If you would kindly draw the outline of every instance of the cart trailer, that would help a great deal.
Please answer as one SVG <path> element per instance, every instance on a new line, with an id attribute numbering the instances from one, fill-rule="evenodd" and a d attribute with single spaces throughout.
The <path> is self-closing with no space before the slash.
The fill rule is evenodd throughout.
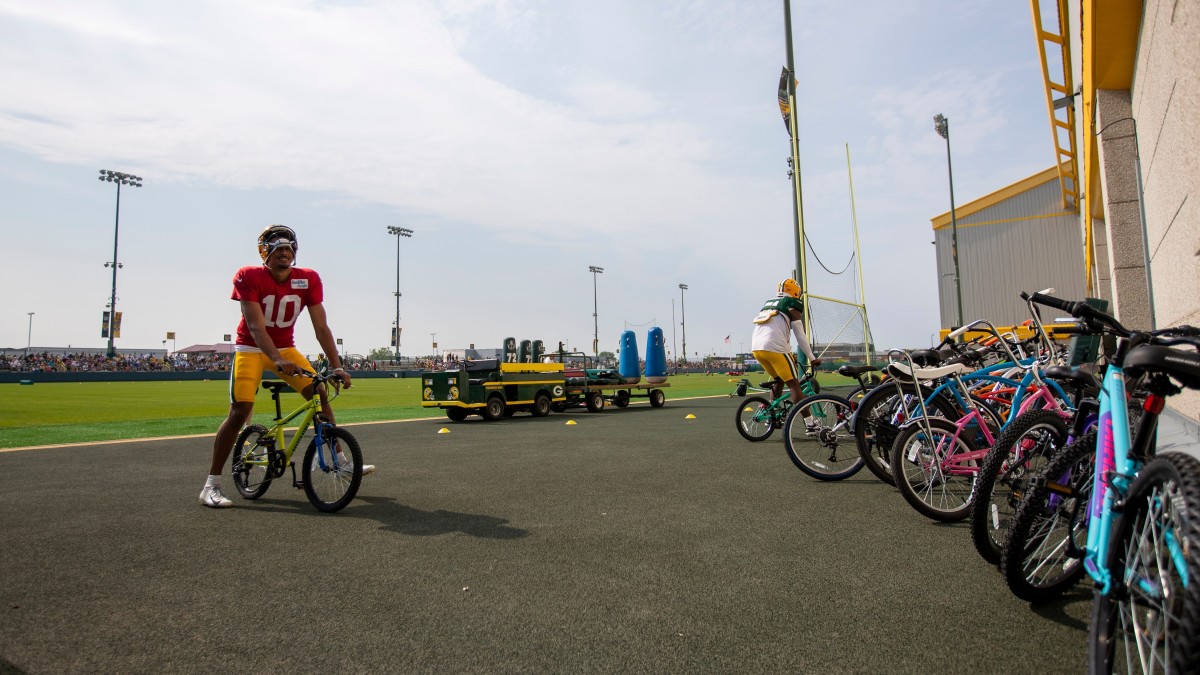
<path id="1" fill-rule="evenodd" d="M 548 415 L 552 407 L 567 402 L 566 385 L 563 365 L 559 363 L 507 363 L 494 359 L 461 362 L 460 369 L 440 372 L 426 372 L 422 374 L 422 407 L 443 409 L 450 420 L 461 421 L 471 414 L 477 414 L 490 421 L 522 411 L 528 412 L 537 417 Z"/>

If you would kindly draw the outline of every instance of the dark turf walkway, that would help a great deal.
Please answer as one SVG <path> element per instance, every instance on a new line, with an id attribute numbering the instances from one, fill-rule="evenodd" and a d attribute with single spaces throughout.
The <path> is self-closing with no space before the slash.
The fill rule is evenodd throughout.
<path id="1" fill-rule="evenodd" d="M 758 445 L 744 441 L 733 428 L 735 399 L 716 398 L 608 410 L 452 424 L 445 420 L 351 426 L 378 473 L 365 479 L 359 498 L 340 514 L 318 514 L 300 491 L 278 483 L 257 504 L 235 498 L 235 508 L 216 512 L 195 503 L 208 464 L 210 438 L 0 453 L 0 672 L 575 672 L 1081 672 L 1090 596 L 1078 590 L 1056 605 L 1036 609 L 1012 597 L 998 575 L 976 555 L 964 526 L 932 524 L 866 471 L 843 483 L 818 483 L 791 467 L 778 435 Z"/>

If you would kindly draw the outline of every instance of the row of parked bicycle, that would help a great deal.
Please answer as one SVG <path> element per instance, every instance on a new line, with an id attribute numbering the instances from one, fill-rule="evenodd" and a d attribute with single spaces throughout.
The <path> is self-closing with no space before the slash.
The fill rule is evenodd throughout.
<path id="1" fill-rule="evenodd" d="M 884 369 L 845 366 L 838 371 L 860 383 L 849 397 L 818 392 L 791 406 L 788 397 L 747 396 L 737 409 L 737 430 L 750 441 L 762 441 L 781 428 L 788 456 L 800 471 L 820 480 L 843 480 L 865 467 L 878 478 L 897 487 L 909 505 L 938 522 L 970 519 L 971 536 L 982 558 L 998 566 L 1012 592 L 1026 601 L 1043 602 L 1057 597 L 1087 576 L 1094 584 L 1088 659 L 1091 672 L 1200 673 L 1200 459 L 1183 452 L 1156 453 L 1156 426 L 1166 398 L 1200 386 L 1200 329 L 1188 326 L 1136 332 L 1086 303 L 1061 300 L 1050 290 L 1022 296 L 1030 310 L 1029 337 L 1001 333 L 988 321 L 977 321 L 955 331 L 933 350 L 893 350 Z M 1069 366 L 1071 353 L 1045 331 L 1037 304 L 1071 314 L 1073 326 L 1055 333 L 1100 337 L 1100 355 L 1096 362 Z M 804 386 L 816 385 L 810 373 Z"/>

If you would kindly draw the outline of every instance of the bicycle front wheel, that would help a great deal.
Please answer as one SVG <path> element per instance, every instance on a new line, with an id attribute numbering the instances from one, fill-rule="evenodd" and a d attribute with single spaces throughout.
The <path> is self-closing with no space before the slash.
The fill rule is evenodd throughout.
<path id="1" fill-rule="evenodd" d="M 1029 602 L 1042 602 L 1058 596 L 1074 585 L 1083 575 L 1082 552 L 1086 541 L 1088 524 L 1087 511 L 1093 485 L 1097 432 L 1092 430 L 1066 446 L 1050 460 L 1040 480 L 1034 482 L 1019 506 L 1002 553 L 1000 568 L 1010 589 L 1018 597 Z"/>
<path id="2" fill-rule="evenodd" d="M 363 461 L 359 445 L 355 438 L 345 429 L 323 424 L 323 442 L 319 446 L 315 437 L 310 442 L 304 455 L 302 474 L 303 485 L 310 502 L 318 509 L 325 512 L 335 512 L 342 509 L 355 497 L 362 478 Z"/>
<path id="3" fill-rule="evenodd" d="M 751 396 L 740 402 L 737 410 L 736 421 L 738 431 L 745 439 L 754 442 L 762 441 L 769 437 L 774 431 L 773 417 L 770 408 L 770 403 L 767 399 L 757 396 Z"/>
<path id="4" fill-rule="evenodd" d="M 856 473 L 865 465 L 848 427 L 853 407 L 847 399 L 827 394 L 808 397 L 800 401 L 789 414 L 784 426 L 785 447 L 789 458 L 798 469 L 815 479 L 831 481 L 845 479 Z"/>
<path id="5" fill-rule="evenodd" d="M 1057 412 L 1049 410 L 1035 410 L 1021 414 L 1001 432 L 983 462 L 976 484 L 976 492 L 971 513 L 971 534 L 976 549 L 987 562 L 994 564 L 1000 563 L 1001 552 L 1017 508 L 1033 477 L 1039 475 L 1054 454 L 1065 445 L 1068 434 L 1067 426 Z"/>
<path id="6" fill-rule="evenodd" d="M 272 473 L 270 469 L 270 451 L 273 441 L 266 428 L 260 425 L 253 425 L 243 428 L 236 439 L 231 458 L 233 483 L 244 499 L 253 500 L 260 498 L 270 486 L 272 479 Z"/>
<path id="7" fill-rule="evenodd" d="M 1125 509 L 1115 526 L 1116 538 L 1110 543 L 1108 566 L 1115 586 L 1107 596 L 1096 590 L 1089 639 L 1089 659 L 1092 672 L 1193 673 L 1200 671 L 1200 554 L 1200 461 L 1182 453 L 1168 451 L 1146 465 L 1138 475 L 1125 502 Z"/>
<path id="8" fill-rule="evenodd" d="M 957 425 L 942 418 L 925 418 L 912 423 L 901 431 L 892 448 L 891 466 L 897 487 L 908 503 L 919 512 L 933 519 L 944 522 L 960 521 L 968 517 L 977 469 L 976 460 L 962 459 L 962 455 L 976 451 L 968 438 L 960 434 Z"/>

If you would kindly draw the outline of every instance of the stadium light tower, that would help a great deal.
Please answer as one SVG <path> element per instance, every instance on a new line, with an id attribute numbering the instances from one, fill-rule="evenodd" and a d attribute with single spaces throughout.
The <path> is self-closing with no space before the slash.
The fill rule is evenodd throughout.
<path id="1" fill-rule="evenodd" d="M 29 322 L 27 337 L 27 346 L 25 352 L 25 356 L 27 360 L 28 357 L 31 343 L 31 339 L 32 319 L 36 312 L 28 312 Z"/>
<path id="2" fill-rule="evenodd" d="M 389 226 L 387 228 L 388 233 L 396 236 L 397 248 L 395 305 L 394 340 L 395 353 L 394 354 L 397 365 L 399 363 L 400 325 L 399 323 L 400 319 L 399 309 L 401 293 L 400 290 L 400 241 L 402 237 L 412 237 L 413 230 L 401 227 Z"/>
<path id="3" fill-rule="evenodd" d="M 598 310 L 597 275 L 604 272 L 603 267 L 593 266 L 589 265 L 589 271 L 593 273 L 594 299 L 594 310 L 593 314 L 594 320 L 594 333 L 593 348 L 594 356 L 598 359 Z"/>
<path id="4" fill-rule="evenodd" d="M 957 229 L 955 209 L 950 144 L 949 120 L 943 115 L 939 113 L 933 118 L 935 130 L 946 142 L 950 194 L 952 237 L 952 255 L 957 306 L 958 327 L 964 325 L 964 321 L 957 239 Z"/>
<path id="5" fill-rule="evenodd" d="M 684 291 L 688 290 L 688 285 L 680 283 L 679 288 L 681 291 L 681 323 L 682 345 L 682 352 L 685 364 L 687 360 L 686 343 L 686 315 L 684 301 Z"/>
<path id="6" fill-rule="evenodd" d="M 100 170 L 99 181 L 117 183 L 116 212 L 114 231 L 114 246 L 113 261 L 104 263 L 106 267 L 112 267 L 112 284 L 107 331 L 108 335 L 107 356 L 113 358 L 116 354 L 114 341 L 116 324 L 116 297 L 117 269 L 124 266 L 118 262 L 118 247 L 120 200 L 121 185 L 136 187 L 142 187 L 142 178 L 131 174 L 107 170 Z"/>

